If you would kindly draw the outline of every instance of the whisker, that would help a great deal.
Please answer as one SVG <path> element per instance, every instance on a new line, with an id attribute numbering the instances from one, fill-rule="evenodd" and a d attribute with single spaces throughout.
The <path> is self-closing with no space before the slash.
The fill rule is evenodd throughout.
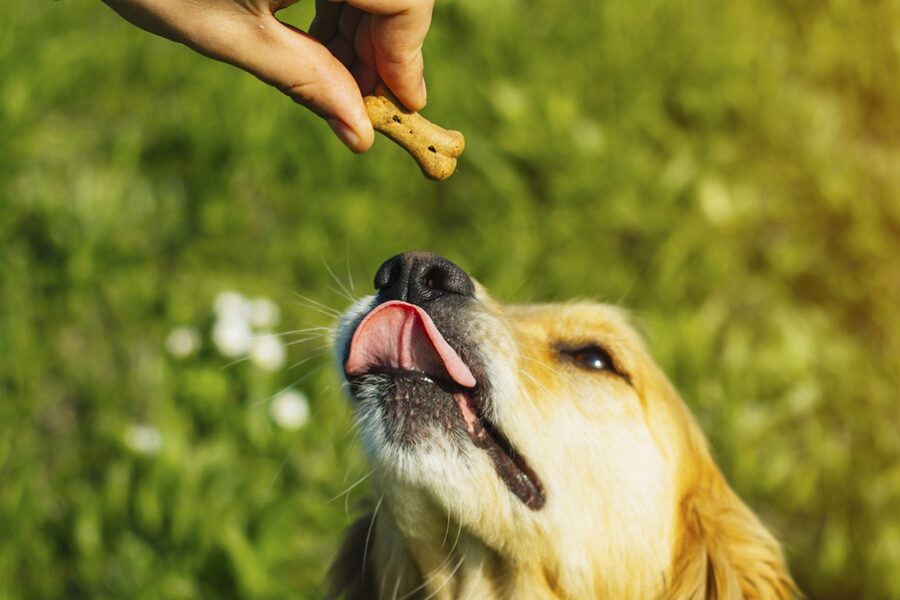
<path id="1" fill-rule="evenodd" d="M 330 354 L 332 349 L 330 345 L 322 345 L 306 349 L 310 351 L 314 351 L 310 358 L 321 357 Z M 292 369 L 306 361 L 308 359 L 304 359 L 298 363 L 293 364 L 286 369 Z"/>
<path id="2" fill-rule="evenodd" d="M 449 560 L 458 545 L 461 535 L 462 523 L 462 519 L 458 519 L 458 527 L 456 537 L 453 545 L 447 555 L 447 560 Z M 460 502 L 461 504 L 461 499 Z"/>
<path id="3" fill-rule="evenodd" d="M 281 394 L 289 390 L 293 385 L 292 384 L 282 388 L 273 394 L 265 398 L 256 401 L 248 405 L 248 409 L 253 408 L 261 404 L 266 403 L 272 400 Z"/>
<path id="4" fill-rule="evenodd" d="M 337 318 L 341 317 L 341 313 L 337 310 L 313 299 L 294 291 L 294 295 L 301 301 L 300 304 L 305 307 L 319 312 L 325 315 Z"/>
<path id="5" fill-rule="evenodd" d="M 364 581 L 366 571 L 365 566 L 367 563 L 368 546 L 371 538 L 371 534 L 374 526 L 378 511 L 384 498 L 384 494 L 382 494 L 378 501 L 374 510 L 370 524 L 368 529 L 364 547 L 363 562 L 362 560 L 363 570 L 362 576 Z"/>
<path id="6" fill-rule="evenodd" d="M 335 311 L 333 312 L 314 305 L 306 304 L 299 302 L 297 304 L 302 308 L 318 313 L 327 318 L 332 322 L 336 322 L 340 319 L 341 315 L 339 312 Z"/>
<path id="7" fill-rule="evenodd" d="M 349 437 L 355 433 L 358 434 L 360 428 L 360 423 L 359 418 L 355 416 L 351 422 L 349 427 L 344 436 L 344 440 L 347 441 L 348 437 Z M 355 436 L 352 441 L 355 441 Z"/>
<path id="8" fill-rule="evenodd" d="M 439 576 L 439 572 L 450 560 L 458 544 L 460 537 L 462 525 L 461 519 L 458 523 L 458 529 L 454 543 L 447 555 L 438 566 L 431 570 L 429 574 L 423 578 L 423 582 L 418 586 L 402 597 L 400 600 L 405 600 L 424 588 L 434 579 Z M 461 557 L 458 565 L 451 573 L 448 577 L 452 577 L 463 561 L 464 557 Z M 443 589 L 443 584 L 438 590 Z"/>
<path id="9" fill-rule="evenodd" d="M 300 383 L 316 372 L 322 369 L 326 365 L 323 365 L 299 378 L 290 384 L 282 388 L 277 392 L 267 397 L 252 403 L 247 408 L 253 408 L 261 404 L 269 402 L 281 394 Z"/>
<path id="10" fill-rule="evenodd" d="M 451 519 L 450 511 L 447 511 L 447 518 L 445 532 L 441 545 L 441 548 L 444 548 L 446 542 L 449 536 L 450 527 Z"/>
<path id="11" fill-rule="evenodd" d="M 395 580 L 395 584 L 392 596 L 392 600 L 397 600 L 397 595 L 399 592 L 400 579 L 400 575 L 398 574 Z"/>
<path id="12" fill-rule="evenodd" d="M 326 343 L 326 344 L 318 346 L 312 349 L 320 351 L 324 353 L 330 352 L 332 349 L 332 344 L 330 343 Z"/>
<path id="13" fill-rule="evenodd" d="M 306 380 L 315 374 L 319 372 L 327 366 L 327 363 L 315 368 L 305 374 L 296 380 L 290 385 L 294 386 Z"/>
<path id="14" fill-rule="evenodd" d="M 273 337 L 279 337 L 296 334 L 308 334 L 318 330 L 324 334 L 330 332 L 330 328 L 323 326 L 313 326 L 313 327 L 291 330 L 282 332 L 261 334 L 252 335 L 253 339 L 263 339 Z"/>
<path id="15" fill-rule="evenodd" d="M 324 355 L 324 352 L 317 352 L 291 365 L 288 369 L 292 369 L 304 364 L 309 361 L 320 357 Z"/>
<path id="16" fill-rule="evenodd" d="M 346 518 L 348 523 L 350 522 L 350 518 L 349 501 L 350 496 L 348 493 L 345 497 L 344 495 L 344 501 L 343 506 L 345 514 L 345 518 Z"/>
<path id="17" fill-rule="evenodd" d="M 355 421 L 345 435 L 345 441 L 350 444 L 355 443 L 359 438 L 362 432 L 362 428 L 358 425 Z M 348 440 L 347 438 L 351 438 Z"/>
<path id="18" fill-rule="evenodd" d="M 224 370 L 238 364 L 248 360 L 252 357 L 248 354 L 241 357 L 231 361 L 220 367 L 221 370 Z"/>
<path id="19" fill-rule="evenodd" d="M 343 495 L 344 497 L 344 511 L 348 524 L 351 520 L 350 516 L 349 505 L 350 491 L 373 473 L 375 470 L 370 470 L 369 472 L 363 475 L 363 477 L 336 496 L 326 502 L 329 503 Z M 352 470 L 356 469 L 352 467 L 346 470 L 343 478 L 342 483 L 346 484 Z"/>
<path id="20" fill-rule="evenodd" d="M 475 581 L 479 580 L 481 575 L 483 571 L 483 563 L 479 562 L 477 565 L 477 572 L 474 577 L 469 578 L 470 580 Z M 464 600 L 468 600 L 476 590 L 476 588 L 473 584 L 466 593 Z"/>
<path id="21" fill-rule="evenodd" d="M 538 421 L 543 420 L 543 415 L 541 415 L 537 407 L 530 396 L 528 394 L 528 401 L 523 403 Z M 547 395 L 550 395 L 549 390 L 541 383 L 529 373 L 520 369 L 519 373 L 529 379 L 536 386 Z"/>
<path id="22" fill-rule="evenodd" d="M 262 505 L 265 505 L 271 495 L 272 492 L 277 481 L 290 459 L 291 455 L 296 447 L 297 443 L 296 441 L 292 446 L 276 471 L 268 485 L 263 497 Z"/>
<path id="23" fill-rule="evenodd" d="M 329 286 L 330 290 L 342 297 L 352 304 L 357 300 L 349 295 L 342 289 L 337 288 L 333 286 Z"/>
<path id="24" fill-rule="evenodd" d="M 324 308 L 315 304 L 305 303 L 301 301 L 297 303 L 302 307 L 319 313 L 332 319 L 337 319 L 340 317 L 340 313 L 335 310 L 331 309 Z"/>
<path id="25" fill-rule="evenodd" d="M 349 252 L 349 247 L 348 245 L 346 256 L 346 273 L 350 289 L 354 296 L 356 295 L 354 283 L 350 267 Z"/>
<path id="26" fill-rule="evenodd" d="M 326 501 L 326 504 L 332 502 L 345 495 L 350 493 L 353 489 L 359 485 L 369 477 L 369 476 L 375 471 L 371 470 L 364 475 L 346 489 L 330 499 Z"/>
<path id="27" fill-rule="evenodd" d="M 396 551 L 392 550 L 387 562 L 384 566 L 382 572 L 383 573 L 379 587 L 379 593 L 378 598 L 385 598 L 384 591 L 384 587 L 386 583 L 388 574 L 396 556 Z"/>
<path id="28" fill-rule="evenodd" d="M 296 298 L 305 302 L 311 305 L 315 306 L 332 311 L 337 312 L 334 308 L 327 305 L 315 299 L 295 291 L 293 293 Z"/>
<path id="29" fill-rule="evenodd" d="M 549 394 L 549 390 L 538 380 L 532 375 L 526 371 L 519 369 L 519 373 L 524 376 L 542 391 Z"/>
<path id="30" fill-rule="evenodd" d="M 564 377 L 564 374 L 559 370 L 549 365 L 545 362 L 523 354 L 519 354 L 519 358 L 533 362 L 561 377 Z"/>
<path id="31" fill-rule="evenodd" d="M 332 278 L 338 285 L 341 291 L 334 290 L 343 296 L 352 303 L 356 301 L 356 299 L 339 279 L 329 265 L 323 259 L 323 263 L 326 269 Z"/>
<path id="32" fill-rule="evenodd" d="M 507 302 L 514 297 L 515 294 L 529 281 L 529 277 L 525 276 L 511 289 L 503 290 L 502 294 L 497 295 L 502 298 L 504 302 Z"/>
<path id="33" fill-rule="evenodd" d="M 325 344 L 311 349 L 318 351 L 310 357 L 292 365 L 288 369 L 294 368 L 312 358 L 324 355 L 331 350 L 331 344 Z M 322 339 L 325 335 L 316 335 L 287 342 L 283 344 L 285 348 L 296 345 Z M 251 354 L 246 354 L 221 366 L 220 369 L 224 370 L 251 359 Z M 258 336 L 262 338 L 267 336 Z"/>
<path id="34" fill-rule="evenodd" d="M 316 335 L 314 336 L 310 336 L 303 338 L 298 339 L 283 343 L 284 347 L 288 347 L 321 339 L 323 337 L 320 335 Z"/>
<path id="35" fill-rule="evenodd" d="M 464 561 L 464 557 L 460 557 L 460 559 L 456 565 L 453 569 L 446 577 L 443 583 L 433 592 L 429 595 L 424 598 L 424 600 L 429 600 L 439 593 L 442 589 L 448 585 L 452 580 L 457 571 L 459 570 L 462 565 Z"/>
<path id="36" fill-rule="evenodd" d="M 619 296 L 616 302 L 619 305 L 627 305 L 632 291 L 636 288 L 638 283 L 645 277 L 650 270 L 652 265 L 656 262 L 657 257 L 661 255 L 661 245 L 651 256 L 647 257 L 643 265 L 637 269 L 637 271 L 631 281 Z"/>

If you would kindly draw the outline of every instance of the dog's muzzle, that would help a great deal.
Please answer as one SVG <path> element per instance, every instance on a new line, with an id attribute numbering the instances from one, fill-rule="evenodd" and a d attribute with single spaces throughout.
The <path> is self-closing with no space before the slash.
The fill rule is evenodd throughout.
<path id="1" fill-rule="evenodd" d="M 344 371 L 353 397 L 369 411 L 375 406 L 380 414 L 386 442 L 410 449 L 424 439 L 438 439 L 443 443 L 462 445 L 470 442 L 487 453 L 498 475 L 512 493 L 530 508 L 537 510 L 545 503 L 545 493 L 540 480 L 496 424 L 490 420 L 491 382 L 481 355 L 484 350 L 481 340 L 473 339 L 469 325 L 479 309 L 474 282 L 462 269 L 447 259 L 431 253 L 411 252 L 392 257 L 379 268 L 375 276 L 376 298 L 374 307 L 356 322 L 343 356 Z"/>

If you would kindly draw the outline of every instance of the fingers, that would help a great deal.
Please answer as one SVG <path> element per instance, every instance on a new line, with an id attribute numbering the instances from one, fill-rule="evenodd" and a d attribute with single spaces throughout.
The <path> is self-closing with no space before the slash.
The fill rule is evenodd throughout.
<path id="1" fill-rule="evenodd" d="M 309 27 L 309 34 L 324 43 L 332 39 L 338 32 L 338 24 L 343 5 L 327 0 L 316 0 L 316 10 L 315 15 Z"/>
<path id="2" fill-rule="evenodd" d="M 252 19 L 231 20 L 216 26 L 217 39 L 227 41 L 227 45 L 213 44 L 214 48 L 199 49 L 244 69 L 277 88 L 296 101 L 325 119 L 345 145 L 355 152 L 363 152 L 371 147 L 375 134 L 366 112 L 358 86 L 352 75 L 324 45 L 311 36 L 282 23 L 271 15 Z"/>
<path id="3" fill-rule="evenodd" d="M 424 66 L 422 47 L 431 22 L 433 0 L 346 0 L 347 3 L 370 14 L 368 31 L 365 31 L 365 22 L 360 24 L 359 31 L 361 36 L 370 36 L 370 42 L 373 53 L 371 66 L 375 68 L 379 76 L 401 102 L 410 110 L 418 110 L 425 106 L 427 93 L 423 76 Z M 366 52 L 366 44 L 357 37 L 357 51 L 362 59 Z"/>
<path id="4" fill-rule="evenodd" d="M 391 89 L 398 100 L 412 110 L 420 110 L 426 102 L 422 46 L 430 24 L 434 0 L 317 0 L 317 12 L 309 35 L 277 20 L 272 12 L 297 0 L 248 0 L 244 2 L 183 2 L 179 0 L 103 0 L 128 19 L 144 28 L 185 44 L 206 55 L 240 67 L 279 89 L 292 98 L 326 119 L 344 143 L 355 152 L 365 151 L 372 145 L 374 133 L 359 90 L 371 91 L 380 79 Z"/>

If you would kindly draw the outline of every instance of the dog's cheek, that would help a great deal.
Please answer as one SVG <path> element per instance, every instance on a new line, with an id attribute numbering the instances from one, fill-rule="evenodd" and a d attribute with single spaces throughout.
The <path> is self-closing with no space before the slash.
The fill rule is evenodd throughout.
<path id="1" fill-rule="evenodd" d="M 578 382 L 570 386 L 568 394 L 572 408 L 576 411 L 580 418 L 588 422 L 600 424 L 608 422 L 623 422 L 642 421 L 644 417 L 640 398 L 629 385 L 612 374 L 598 373 L 585 373 Z"/>
<path id="2" fill-rule="evenodd" d="M 370 460 L 383 460 L 383 456 L 391 451 L 386 435 L 381 405 L 377 390 L 373 388 L 365 396 L 356 399 L 355 415 L 356 427 L 360 433 L 360 440 L 364 451 Z"/>
<path id="3" fill-rule="evenodd" d="M 508 324 L 503 320 L 485 312 L 482 307 L 472 308 L 468 321 L 470 324 L 465 333 L 467 339 L 476 340 L 477 357 L 483 368 L 488 381 L 482 383 L 491 396 L 489 407 L 491 412 L 485 416 L 499 423 L 505 416 L 507 406 L 521 395 L 518 374 L 518 349 Z"/>

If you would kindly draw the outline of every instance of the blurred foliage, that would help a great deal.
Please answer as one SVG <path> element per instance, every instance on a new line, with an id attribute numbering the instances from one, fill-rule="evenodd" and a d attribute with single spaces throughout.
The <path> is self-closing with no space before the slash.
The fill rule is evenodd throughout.
<path id="1" fill-rule="evenodd" d="M 366 484 L 339 495 L 366 471 L 321 338 L 289 346 L 289 368 L 273 374 L 217 356 L 208 339 L 212 299 L 224 288 L 269 296 L 281 304 L 285 330 L 328 324 L 332 318 L 294 296 L 294 291 L 339 310 L 347 304 L 328 270 L 362 294 L 381 259 L 405 249 L 428 248 L 457 260 L 506 302 L 595 297 L 632 307 L 656 355 L 702 423 L 731 482 L 784 541 L 795 576 L 811 598 L 896 598 L 900 596 L 900 9 L 897 0 L 669 0 L 584 2 L 440 0 L 426 49 L 431 119 L 466 132 L 469 143 L 457 174 L 441 185 L 423 180 L 405 153 L 382 140 L 364 157 L 343 150 L 325 125 L 251 77 L 131 28 L 97 1 L 0 3 L 0 482 L 0 598 L 276 598 L 320 595 L 322 574 Z M 281 430 L 268 415 L 268 397 L 291 384 L 310 396 L 310 424 L 296 432 Z M 182 325 L 199 327 L 205 337 L 199 356 L 177 361 L 163 349 L 168 331 Z M 160 431 L 159 452 L 137 452 L 125 439 L 135 424 Z M 309 0 L 283 14 L 302 27 L 312 14 Z"/>

